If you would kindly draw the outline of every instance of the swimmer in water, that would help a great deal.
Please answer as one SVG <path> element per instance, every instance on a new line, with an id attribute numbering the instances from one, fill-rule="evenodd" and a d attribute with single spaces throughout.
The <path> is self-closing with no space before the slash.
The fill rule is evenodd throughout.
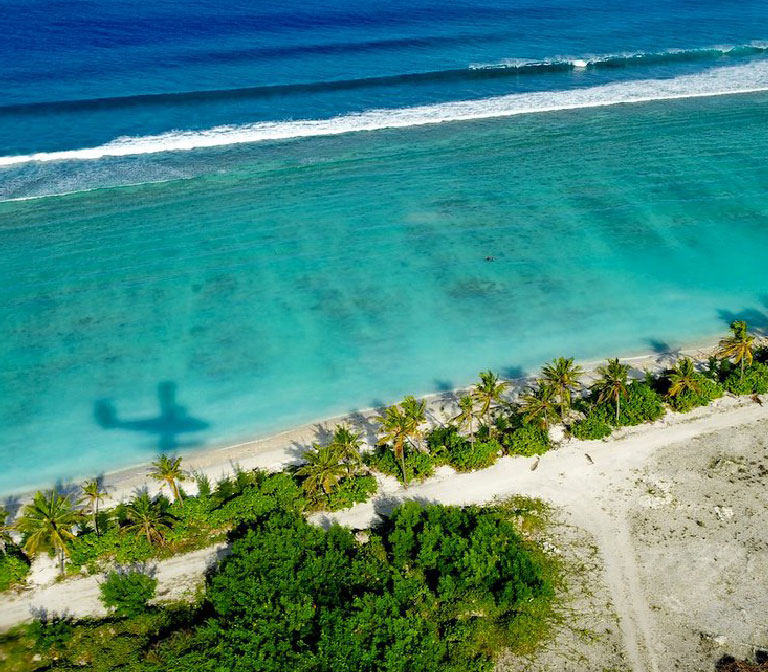
<path id="1" fill-rule="evenodd" d="M 495 261 L 495 257 L 491 256 L 486 256 L 485 259 L 486 262 L 491 262 Z"/>

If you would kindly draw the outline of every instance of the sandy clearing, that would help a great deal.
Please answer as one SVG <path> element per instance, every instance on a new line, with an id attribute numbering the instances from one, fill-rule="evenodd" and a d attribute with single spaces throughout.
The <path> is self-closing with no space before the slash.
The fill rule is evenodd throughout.
<path id="1" fill-rule="evenodd" d="M 106 611 L 100 601 L 99 585 L 103 578 L 100 574 L 66 580 L 21 593 L 10 597 L 3 596 L 0 612 L 0 631 L 22 622 L 30 620 L 41 613 L 67 614 L 77 617 L 106 615 Z M 147 569 L 155 569 L 158 582 L 158 592 L 160 599 L 180 599 L 193 593 L 202 581 L 206 571 L 226 552 L 226 543 L 221 544 L 156 562 L 147 563 Z"/>

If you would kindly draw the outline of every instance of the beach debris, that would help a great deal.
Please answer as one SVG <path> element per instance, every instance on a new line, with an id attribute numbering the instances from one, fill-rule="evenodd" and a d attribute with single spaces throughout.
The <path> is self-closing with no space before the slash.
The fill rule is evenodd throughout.
<path id="1" fill-rule="evenodd" d="M 719 520 L 728 520 L 734 517 L 734 510 L 730 507 L 725 507 L 715 506 L 714 509 L 715 514 Z"/>
<path id="2" fill-rule="evenodd" d="M 537 455 L 535 462 L 531 465 L 530 469 L 531 471 L 535 471 L 538 467 L 540 462 L 540 459 Z"/>
<path id="3" fill-rule="evenodd" d="M 547 540 L 542 541 L 542 549 L 546 552 L 555 555 L 559 555 L 563 552 L 559 547 Z"/>
<path id="4" fill-rule="evenodd" d="M 584 453 L 585 456 L 589 464 L 594 464 L 593 460 L 589 454 L 588 453 Z"/>
<path id="5" fill-rule="evenodd" d="M 757 394 L 756 394 L 752 396 L 752 401 L 760 405 L 761 407 L 763 404 L 763 402 Z"/>

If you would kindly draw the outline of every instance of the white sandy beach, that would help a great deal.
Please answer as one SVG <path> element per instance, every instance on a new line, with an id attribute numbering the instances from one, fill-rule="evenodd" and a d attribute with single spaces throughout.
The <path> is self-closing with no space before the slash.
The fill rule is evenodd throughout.
<path id="1" fill-rule="evenodd" d="M 337 424 L 346 423 L 362 433 L 365 444 L 372 447 L 376 442 L 378 425 L 371 419 L 379 414 L 381 409 L 367 408 L 349 415 L 315 421 L 270 436 L 232 445 L 216 446 L 202 450 L 180 451 L 185 471 L 206 474 L 212 483 L 223 476 L 232 474 L 235 468 L 277 470 L 302 461 L 302 454 L 315 443 L 322 443 Z M 103 474 L 103 483 L 112 498 L 105 503 L 108 508 L 133 496 L 137 490 L 147 489 L 151 495 L 159 491 L 158 483 L 147 479 L 147 463 Z M 657 371 L 670 365 L 678 357 L 685 355 L 704 361 L 714 348 L 712 341 L 689 346 L 685 350 L 659 354 L 642 354 L 621 359 L 632 366 L 632 377 L 642 377 L 644 370 Z M 428 421 L 432 424 L 445 423 L 456 414 L 455 402 L 459 394 L 468 388 L 459 388 L 448 392 L 423 396 L 428 401 L 427 412 Z M 535 376 L 512 380 L 507 395 L 512 400 L 524 389 L 535 383 Z M 17 493 L 7 493 L 15 508 L 31 500 L 34 490 Z M 604 360 L 579 362 L 586 372 L 585 383 Z M 94 476 L 94 474 L 84 474 L 64 485 L 66 489 Z M 183 485 L 188 492 L 195 493 L 195 487 L 191 481 Z M 51 484 L 43 482 L 37 489 L 48 489 Z"/>

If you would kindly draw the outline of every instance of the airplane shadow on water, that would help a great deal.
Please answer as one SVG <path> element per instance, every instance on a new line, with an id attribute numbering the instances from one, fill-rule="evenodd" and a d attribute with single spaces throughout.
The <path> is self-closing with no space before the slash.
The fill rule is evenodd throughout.
<path id="1" fill-rule="evenodd" d="M 158 436 L 158 447 L 161 452 L 170 452 L 176 449 L 198 445 L 196 441 L 181 442 L 178 437 L 182 435 L 202 431 L 210 427 L 208 422 L 189 415 L 186 408 L 176 402 L 176 384 L 169 381 L 159 383 L 157 391 L 159 406 L 159 414 L 154 417 L 134 419 L 121 419 L 112 401 L 108 399 L 98 400 L 94 406 L 94 416 L 98 425 L 106 430 L 120 429 Z"/>

